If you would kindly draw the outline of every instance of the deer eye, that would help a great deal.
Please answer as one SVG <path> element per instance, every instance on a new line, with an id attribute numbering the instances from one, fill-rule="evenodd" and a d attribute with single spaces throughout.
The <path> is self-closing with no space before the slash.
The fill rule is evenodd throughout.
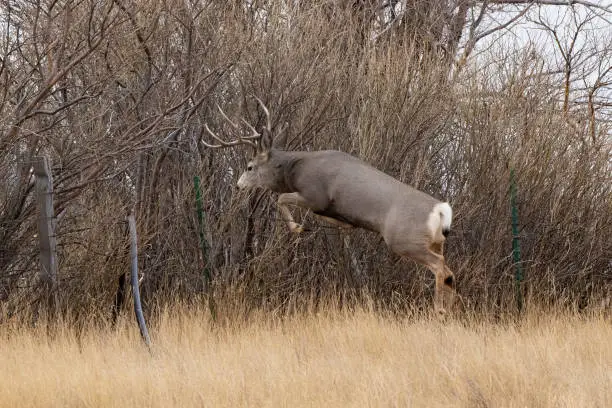
<path id="1" fill-rule="evenodd" d="M 247 167 L 247 171 L 252 171 L 253 170 L 253 166 L 252 165 L 248 165 Z"/>

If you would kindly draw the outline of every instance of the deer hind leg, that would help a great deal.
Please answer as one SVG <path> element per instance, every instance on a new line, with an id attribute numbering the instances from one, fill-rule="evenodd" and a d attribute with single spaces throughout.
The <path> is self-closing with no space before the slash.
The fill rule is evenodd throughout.
<path id="1" fill-rule="evenodd" d="M 327 222 L 334 225 L 344 229 L 349 229 L 354 227 L 354 226 L 350 224 L 332 217 L 327 216 L 315 213 L 315 214 L 318 218 Z"/>
<path id="2" fill-rule="evenodd" d="M 435 311 L 442 314 L 454 309 L 457 299 L 455 276 L 445 263 L 442 253 L 443 246 L 443 242 L 436 242 L 418 251 L 411 251 L 411 253 L 405 255 L 422 264 L 435 274 L 435 284 L 434 307 Z"/>
<path id="3" fill-rule="evenodd" d="M 455 309 L 457 300 L 456 283 L 455 277 L 453 273 L 444 262 L 443 260 L 435 273 L 436 281 L 435 297 L 434 304 L 435 310 L 441 313 L 445 313 L 447 311 L 451 311 Z"/>

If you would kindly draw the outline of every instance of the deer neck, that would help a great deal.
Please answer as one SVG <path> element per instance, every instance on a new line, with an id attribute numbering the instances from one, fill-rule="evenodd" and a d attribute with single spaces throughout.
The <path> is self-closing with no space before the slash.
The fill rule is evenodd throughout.
<path id="1" fill-rule="evenodd" d="M 275 182 L 271 190 L 277 193 L 287 193 L 296 192 L 293 180 L 294 170 L 297 164 L 301 161 L 300 152 L 291 152 L 275 149 L 271 151 L 270 160 L 270 164 L 275 168 L 276 172 Z"/>

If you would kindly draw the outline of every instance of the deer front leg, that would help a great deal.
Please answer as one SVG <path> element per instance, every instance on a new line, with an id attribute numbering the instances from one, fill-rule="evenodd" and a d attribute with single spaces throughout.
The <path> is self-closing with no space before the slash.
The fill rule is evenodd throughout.
<path id="1" fill-rule="evenodd" d="M 352 228 L 354 226 L 338 219 L 317 213 L 317 206 L 303 197 L 300 193 L 295 192 L 293 193 L 284 193 L 280 195 L 277 202 L 283 218 L 288 225 L 291 232 L 298 233 L 303 232 L 303 226 L 295 222 L 287 205 L 293 205 L 312 210 L 317 217 L 341 228 Z"/>
<path id="2" fill-rule="evenodd" d="M 281 212 L 282 217 L 288 225 L 291 232 L 296 233 L 300 233 L 304 230 L 303 226 L 295 222 L 291 213 L 287 205 L 292 205 L 299 206 L 305 208 L 310 208 L 307 201 L 299 193 L 295 192 L 293 193 L 284 193 L 279 196 L 277 203 Z"/>

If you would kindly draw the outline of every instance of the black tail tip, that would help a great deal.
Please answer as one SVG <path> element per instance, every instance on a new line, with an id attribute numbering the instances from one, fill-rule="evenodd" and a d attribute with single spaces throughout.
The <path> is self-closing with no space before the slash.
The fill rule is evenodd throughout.
<path id="1" fill-rule="evenodd" d="M 450 229 L 444 229 L 443 228 L 442 233 L 445 238 L 449 235 L 450 231 Z"/>

